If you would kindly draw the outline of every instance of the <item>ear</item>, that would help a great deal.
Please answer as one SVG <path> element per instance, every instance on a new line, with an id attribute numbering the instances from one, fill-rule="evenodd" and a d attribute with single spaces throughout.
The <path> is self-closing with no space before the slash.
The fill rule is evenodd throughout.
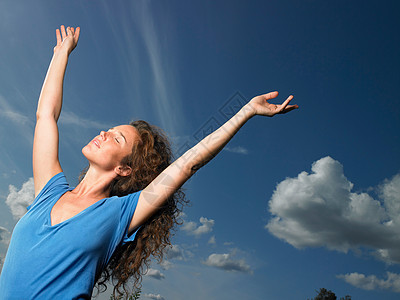
<path id="1" fill-rule="evenodd" d="M 119 166 L 114 169 L 115 173 L 119 175 L 120 176 L 124 176 L 122 177 L 129 176 L 132 172 L 132 171 L 131 167 L 130 167 L 126 165 L 122 166 Z"/>

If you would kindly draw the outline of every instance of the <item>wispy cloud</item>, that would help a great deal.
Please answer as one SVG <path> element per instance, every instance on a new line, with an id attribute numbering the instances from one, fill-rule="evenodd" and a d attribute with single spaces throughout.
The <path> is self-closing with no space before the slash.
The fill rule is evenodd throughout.
<path id="1" fill-rule="evenodd" d="M 85 128 L 87 129 L 91 128 L 100 129 L 107 129 L 113 126 L 110 124 L 96 121 L 85 118 L 80 117 L 74 113 L 69 111 L 63 111 L 60 116 L 59 122 L 62 124 L 66 125 L 70 125 L 77 126 L 81 128 Z"/>
<path id="2" fill-rule="evenodd" d="M 11 185 L 9 187 L 9 195 L 7 196 L 6 203 L 10 208 L 12 214 L 15 219 L 20 219 L 26 212 L 29 205 L 33 202 L 34 198 L 34 183 L 33 178 L 29 178 L 28 181 L 23 184 L 21 189 L 19 191 L 15 186 Z"/>
<path id="3" fill-rule="evenodd" d="M 206 217 L 201 217 L 199 221 L 203 225 L 199 225 L 194 222 L 190 221 L 189 222 L 185 222 L 183 226 L 182 225 L 182 230 L 186 231 L 189 234 L 193 235 L 198 236 L 211 232 L 215 222 L 214 220 L 205 218 Z"/>
<path id="4" fill-rule="evenodd" d="M 266 227 L 272 234 L 298 248 L 324 246 L 330 249 L 345 252 L 351 249 L 360 249 L 360 247 L 367 247 L 374 250 L 373 255 L 389 263 L 391 262 L 400 263 L 400 218 L 400 173 L 379 186 L 381 201 L 376 200 L 368 194 L 352 192 L 353 184 L 344 176 L 342 164 L 330 157 L 325 157 L 312 164 L 312 173 L 302 172 L 295 178 L 288 178 L 278 184 L 269 203 L 270 211 L 273 217 Z"/>
<path id="5" fill-rule="evenodd" d="M 177 78 L 173 74 L 175 73 L 173 65 L 173 57 L 167 54 L 166 50 L 168 45 L 162 45 L 161 40 L 161 36 L 162 32 L 158 32 L 155 25 L 154 17 L 150 12 L 148 5 L 151 3 L 147 2 L 143 2 L 139 25 L 142 31 L 144 42 L 149 55 L 150 64 L 153 76 L 154 93 L 153 98 L 158 117 L 159 117 L 164 127 L 170 132 L 176 132 L 179 126 L 178 121 L 181 115 L 180 106 L 178 101 L 179 95 L 174 78 Z"/>
<path id="6" fill-rule="evenodd" d="M 227 146 L 222 150 L 226 151 L 239 154 L 247 155 L 250 152 L 247 149 L 241 146 L 230 147 Z"/>
<path id="7" fill-rule="evenodd" d="M 204 263 L 206 265 L 218 268 L 227 271 L 232 272 L 230 271 L 236 272 L 234 271 L 252 274 L 252 271 L 249 265 L 243 259 L 239 259 L 237 260 L 233 259 L 234 253 L 227 253 L 219 254 L 215 253 L 210 255 Z"/>
<path id="8" fill-rule="evenodd" d="M 159 26 L 153 12 L 150 7 L 151 1 L 142 1 L 126 7 L 124 11 L 120 16 L 117 23 L 105 12 L 105 16 L 109 23 L 111 30 L 115 33 L 114 38 L 118 46 L 122 72 L 129 93 L 133 95 L 138 110 L 147 115 L 149 110 L 143 108 L 151 108 L 160 124 L 163 129 L 171 135 L 177 135 L 181 126 L 183 115 L 180 100 L 179 86 L 177 80 L 174 52 L 168 50 L 173 44 L 174 37 L 173 34 L 173 28 L 171 27 Z M 104 10 L 109 12 L 110 8 L 107 1 L 103 1 Z M 169 25 L 173 25 L 173 20 L 171 20 Z M 132 30 L 133 27 L 139 34 Z"/>
<path id="9" fill-rule="evenodd" d="M 19 124 L 24 125 L 32 123 L 32 120 L 26 116 L 18 112 L 9 110 L 4 110 L 0 111 L 0 116 L 5 117 L 11 121 Z"/>
<path id="10" fill-rule="evenodd" d="M 0 116 L 6 118 L 14 123 L 25 126 L 33 127 L 34 122 L 33 118 L 30 118 L 26 116 L 12 107 L 9 103 L 4 97 L 0 95 Z"/>
<path id="11" fill-rule="evenodd" d="M 354 272 L 356 273 L 351 273 L 342 275 L 338 275 L 337 277 L 344 280 L 348 283 L 356 287 L 366 290 L 372 290 L 381 289 L 390 290 L 395 292 L 400 293 L 400 274 L 392 273 L 387 271 L 386 279 L 380 279 L 373 275 L 366 276 L 363 274 L 358 273 Z"/>
<path id="12" fill-rule="evenodd" d="M 9 104 L 10 102 L 5 99 L 1 94 L 0 97 L 0 118 L 3 119 L 2 123 L 9 122 L 13 123 L 14 130 L 16 129 L 19 135 L 24 138 L 24 140 L 31 144 L 33 140 L 33 135 L 34 119 L 27 116 L 13 107 Z"/>

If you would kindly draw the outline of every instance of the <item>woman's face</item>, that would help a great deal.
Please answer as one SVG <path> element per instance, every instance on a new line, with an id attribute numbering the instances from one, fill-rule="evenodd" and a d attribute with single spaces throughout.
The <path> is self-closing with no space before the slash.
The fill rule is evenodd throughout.
<path id="1" fill-rule="evenodd" d="M 90 165 L 98 167 L 105 171 L 110 171 L 121 165 L 121 163 L 124 158 L 132 153 L 132 149 L 135 143 L 137 143 L 140 139 L 138 131 L 132 125 L 121 125 L 116 127 L 112 128 L 107 131 L 101 131 L 99 135 L 97 136 L 82 149 L 82 152 L 89 161 Z"/>

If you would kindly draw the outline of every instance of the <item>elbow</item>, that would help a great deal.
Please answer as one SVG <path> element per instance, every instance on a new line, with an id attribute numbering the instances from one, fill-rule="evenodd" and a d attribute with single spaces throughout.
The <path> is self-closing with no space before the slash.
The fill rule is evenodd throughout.
<path id="1" fill-rule="evenodd" d="M 36 112 L 36 121 L 40 120 L 41 119 L 54 119 L 56 122 L 58 118 L 55 113 L 50 111 L 46 111 L 40 110 L 38 109 Z"/>
<path id="2" fill-rule="evenodd" d="M 42 114 L 41 113 L 38 109 L 36 112 L 36 120 L 39 120 L 40 119 Z"/>
<path id="3" fill-rule="evenodd" d="M 198 163 L 199 164 L 195 164 L 190 167 L 190 171 L 192 174 L 192 175 L 197 172 L 200 168 L 204 166 L 204 164 Z"/>
<path id="4" fill-rule="evenodd" d="M 180 169 L 180 173 L 182 177 L 187 179 L 194 175 L 200 167 L 199 165 L 185 164 L 178 164 L 178 166 Z"/>

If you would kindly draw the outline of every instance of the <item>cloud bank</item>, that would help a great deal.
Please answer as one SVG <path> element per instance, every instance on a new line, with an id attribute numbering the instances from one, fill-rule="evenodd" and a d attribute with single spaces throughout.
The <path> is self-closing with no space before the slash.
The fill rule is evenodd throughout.
<path id="1" fill-rule="evenodd" d="M 273 216 L 266 227 L 272 234 L 297 248 L 314 247 L 325 247 L 329 249 L 344 252 L 364 247 L 372 250 L 374 256 L 388 263 L 400 263 L 400 173 L 378 187 L 380 202 L 368 194 L 352 192 L 353 184 L 344 176 L 342 164 L 328 156 L 316 161 L 312 166 L 312 173 L 302 172 L 295 178 L 287 178 L 278 184 L 269 203 L 269 210 Z"/>
<path id="2" fill-rule="evenodd" d="M 9 207 L 14 218 L 18 220 L 25 214 L 27 210 L 27 206 L 28 206 L 33 202 L 34 198 L 34 183 L 33 178 L 29 178 L 28 181 L 23 184 L 21 189 L 19 191 L 15 186 L 11 185 L 9 187 L 9 195 L 7 196 L 6 203 Z"/>

